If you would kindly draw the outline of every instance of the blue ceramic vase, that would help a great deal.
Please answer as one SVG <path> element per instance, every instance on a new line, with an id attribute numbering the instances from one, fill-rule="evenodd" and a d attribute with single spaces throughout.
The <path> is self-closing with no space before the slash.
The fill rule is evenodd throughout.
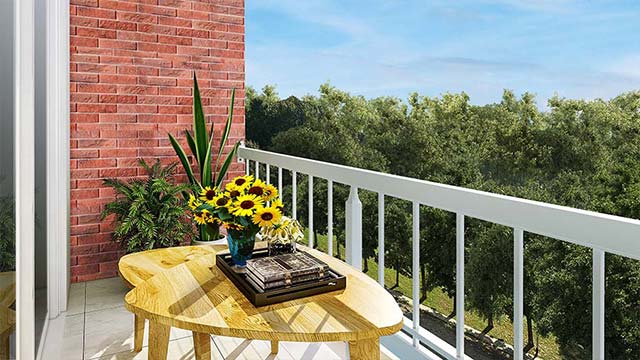
<path id="1" fill-rule="evenodd" d="M 252 255 L 254 249 L 255 241 L 255 234 L 251 235 L 238 231 L 228 230 L 227 240 L 229 249 L 234 265 L 240 268 L 246 267 L 246 261 L 250 259 Z"/>

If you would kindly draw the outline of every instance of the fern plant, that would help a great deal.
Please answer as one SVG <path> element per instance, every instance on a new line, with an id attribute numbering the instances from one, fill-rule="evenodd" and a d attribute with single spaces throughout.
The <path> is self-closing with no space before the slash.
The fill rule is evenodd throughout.
<path id="1" fill-rule="evenodd" d="M 147 171 L 147 178 L 134 180 L 127 182 L 113 178 L 104 180 L 104 184 L 114 188 L 117 194 L 116 199 L 105 205 L 102 214 L 103 219 L 109 215 L 115 215 L 116 228 L 113 234 L 114 241 L 120 243 L 123 249 L 128 253 L 151 249 L 175 246 L 194 235 L 194 229 L 187 214 L 182 193 L 188 189 L 189 185 L 174 185 L 171 180 L 176 168 L 177 164 L 173 164 L 163 167 L 158 159 L 151 167 L 141 158 L 138 163 Z"/>

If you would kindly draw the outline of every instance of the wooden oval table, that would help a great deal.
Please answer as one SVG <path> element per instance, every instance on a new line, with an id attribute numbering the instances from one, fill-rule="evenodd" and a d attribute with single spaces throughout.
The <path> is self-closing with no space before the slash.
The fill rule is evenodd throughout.
<path id="1" fill-rule="evenodd" d="M 320 342 L 343 341 L 349 342 L 350 359 L 380 359 L 379 337 L 398 332 L 402 327 L 403 314 L 392 296 L 376 282 L 365 274 L 350 266 L 321 252 L 300 246 L 305 250 L 327 263 L 330 267 L 347 276 L 347 289 L 256 308 L 215 265 L 215 254 L 205 255 L 163 271 L 138 285 L 125 296 L 125 307 L 138 316 L 149 320 L 149 359 L 166 359 L 170 326 L 193 331 L 196 359 L 211 359 L 210 334 L 243 338 L 276 341 Z"/>

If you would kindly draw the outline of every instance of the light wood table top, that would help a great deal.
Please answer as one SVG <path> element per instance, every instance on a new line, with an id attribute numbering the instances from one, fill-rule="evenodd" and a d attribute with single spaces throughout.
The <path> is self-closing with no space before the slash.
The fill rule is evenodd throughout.
<path id="1" fill-rule="evenodd" d="M 122 257 L 118 264 L 119 275 L 123 281 L 129 288 L 133 288 L 161 272 L 205 255 L 215 254 L 218 252 L 227 250 L 227 245 L 202 245 L 200 246 L 184 246 L 149 250 L 141 252 L 128 254 Z"/>
<path id="2" fill-rule="evenodd" d="M 379 358 L 379 337 L 393 334 L 402 328 L 403 314 L 392 296 L 375 281 L 363 273 L 345 263 L 318 251 L 300 246 L 305 250 L 327 263 L 330 267 L 347 276 L 347 285 L 346 289 L 272 305 L 256 308 L 215 265 L 215 252 L 169 268 L 138 284 L 125 296 L 125 308 L 149 321 L 161 335 L 169 327 L 176 327 L 192 331 L 196 334 L 212 334 L 253 339 L 309 342 L 350 341 L 352 358 Z M 376 346 L 377 356 L 366 354 Z M 141 275 L 136 275 L 136 279 L 142 279 Z"/>

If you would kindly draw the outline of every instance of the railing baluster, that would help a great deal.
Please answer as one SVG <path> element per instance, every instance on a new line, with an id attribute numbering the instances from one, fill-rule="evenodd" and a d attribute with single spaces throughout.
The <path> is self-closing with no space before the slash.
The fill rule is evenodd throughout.
<path id="1" fill-rule="evenodd" d="M 333 181 L 328 179 L 327 186 L 327 190 L 328 208 L 327 215 L 328 213 L 327 224 L 327 240 L 328 238 L 327 247 L 327 253 L 331 256 L 333 256 Z"/>
<path id="2" fill-rule="evenodd" d="M 293 170 L 292 175 L 292 215 L 294 219 L 297 219 L 297 172 Z"/>
<path id="3" fill-rule="evenodd" d="M 345 218 L 346 232 L 345 250 L 346 262 L 360 270 L 362 269 L 362 204 L 358 196 L 358 188 L 351 185 L 349 197 L 346 202 L 346 214 Z"/>
<path id="4" fill-rule="evenodd" d="M 385 256 L 384 237 L 385 223 L 384 224 L 385 197 L 384 193 L 378 193 L 378 281 L 380 285 L 384 287 L 385 281 L 384 275 L 385 273 L 385 264 L 384 260 Z"/>
<path id="5" fill-rule="evenodd" d="M 245 175 L 249 175 L 250 173 L 250 164 L 251 160 L 247 159 L 245 159 Z"/>
<path id="6" fill-rule="evenodd" d="M 592 303 L 592 359 L 597 360 L 605 358 L 604 353 L 604 340 L 605 330 L 604 326 L 605 318 L 604 316 L 605 312 L 605 252 L 598 249 L 593 249 L 592 288 L 592 294 L 593 298 Z"/>
<path id="7" fill-rule="evenodd" d="M 413 318 L 413 329 L 418 335 L 420 327 L 420 303 L 419 299 L 420 297 L 420 280 L 419 257 L 420 255 L 419 251 L 420 235 L 420 204 L 416 202 L 413 202 L 413 223 L 412 246 L 412 278 Z M 418 337 L 414 335 L 413 338 L 413 343 L 414 347 L 419 347 L 419 341 Z"/>
<path id="8" fill-rule="evenodd" d="M 260 164 L 257 160 L 255 163 L 255 179 L 259 179 L 259 170 Z"/>
<path id="9" fill-rule="evenodd" d="M 514 360 L 523 360 L 523 295 L 524 291 L 523 286 L 523 262 L 524 234 L 523 230 L 514 228 L 514 293 L 513 297 L 514 305 L 514 324 L 513 322 L 514 330 Z"/>
<path id="10" fill-rule="evenodd" d="M 465 262 L 464 227 L 465 218 L 463 214 L 456 214 L 456 300 L 456 355 L 457 359 L 464 359 L 465 332 L 464 313 L 464 264 Z"/>
<path id="11" fill-rule="evenodd" d="M 265 164 L 266 168 L 266 183 L 268 184 L 272 183 L 270 181 L 270 166 L 269 164 Z"/>
<path id="12" fill-rule="evenodd" d="M 312 248 L 314 247 L 314 235 L 313 212 L 313 176 L 308 174 L 308 231 L 309 247 Z"/>
<path id="13" fill-rule="evenodd" d="M 280 193 L 280 197 L 282 200 L 282 182 L 283 174 L 282 167 L 278 167 L 278 190 Z"/>

